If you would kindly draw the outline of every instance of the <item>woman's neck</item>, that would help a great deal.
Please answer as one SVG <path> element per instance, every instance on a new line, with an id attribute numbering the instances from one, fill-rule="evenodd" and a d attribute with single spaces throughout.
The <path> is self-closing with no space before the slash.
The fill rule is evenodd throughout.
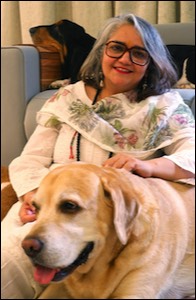
<path id="1" fill-rule="evenodd" d="M 108 90 L 104 88 L 100 89 L 99 91 L 93 87 L 86 85 L 85 88 L 87 96 L 93 101 L 96 95 L 97 95 L 96 100 L 96 102 L 106 97 L 108 97 L 117 93 Z"/>
<path id="2" fill-rule="evenodd" d="M 108 97 L 115 94 L 121 93 L 123 91 L 111 91 L 103 87 L 102 89 L 98 91 L 98 90 L 91 86 L 86 85 L 85 88 L 87 96 L 93 101 L 95 98 L 96 96 L 96 102 L 106 97 Z M 137 92 L 133 90 L 133 91 L 124 92 L 127 97 L 130 98 L 131 102 L 135 102 L 135 101 L 137 97 Z"/>

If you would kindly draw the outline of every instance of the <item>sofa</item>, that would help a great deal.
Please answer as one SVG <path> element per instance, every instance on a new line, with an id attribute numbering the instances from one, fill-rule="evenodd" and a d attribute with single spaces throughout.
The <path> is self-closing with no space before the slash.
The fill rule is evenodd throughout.
<path id="1" fill-rule="evenodd" d="M 37 48 L 32 45 L 17 45 L 15 46 L 9 46 L 1 48 L 1 125 L 1 135 L 2 139 L 1 150 L 1 165 L 8 166 L 15 157 L 19 156 L 25 144 L 34 130 L 36 125 L 36 113 L 50 96 L 57 91 L 54 89 L 42 90 L 40 78 L 42 71 L 40 67 L 40 54 Z M 156 24 L 155 26 L 160 33 L 165 44 L 186 45 L 195 45 L 195 23 L 173 23 L 169 24 Z M 193 87 L 188 89 L 178 89 L 184 100 L 190 107 L 195 116 L 195 90 Z"/>

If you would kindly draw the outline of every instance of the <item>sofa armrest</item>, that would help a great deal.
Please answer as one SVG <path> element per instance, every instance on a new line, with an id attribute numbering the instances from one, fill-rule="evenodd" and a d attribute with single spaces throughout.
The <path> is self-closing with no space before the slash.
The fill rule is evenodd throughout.
<path id="1" fill-rule="evenodd" d="M 13 46 L 9 47 L 5 47 L 1 48 L 1 121 L 1 142 L 2 140 L 1 149 L 1 164 L 6 166 L 16 157 L 20 154 L 26 142 L 26 138 L 24 130 L 24 117 L 27 103 L 33 96 L 40 92 L 40 69 L 39 54 L 36 48 L 32 46 Z"/>

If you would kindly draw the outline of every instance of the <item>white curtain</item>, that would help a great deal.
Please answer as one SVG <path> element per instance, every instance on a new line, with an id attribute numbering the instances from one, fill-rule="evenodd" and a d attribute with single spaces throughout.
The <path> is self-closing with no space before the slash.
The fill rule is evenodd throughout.
<path id="1" fill-rule="evenodd" d="M 85 28 L 86 32 L 95 37 L 96 37 L 100 28 L 106 19 L 124 13 L 131 12 L 145 19 L 153 24 L 159 23 L 188 22 L 195 22 L 195 1 L 1 1 L 1 46 L 7 46 L 15 44 L 31 44 L 32 42 L 29 33 L 29 28 L 34 26 L 51 24 L 62 19 L 67 19 L 79 24 L 80 25 Z"/>

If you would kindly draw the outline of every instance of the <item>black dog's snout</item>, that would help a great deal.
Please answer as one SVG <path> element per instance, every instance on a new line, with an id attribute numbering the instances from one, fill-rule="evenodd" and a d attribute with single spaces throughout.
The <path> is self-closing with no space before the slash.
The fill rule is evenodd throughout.
<path id="1" fill-rule="evenodd" d="M 42 249 L 43 247 L 43 241 L 42 243 L 39 239 L 35 238 L 27 238 L 22 241 L 22 247 L 27 255 L 30 257 L 34 258 Z"/>
<path id="2" fill-rule="evenodd" d="M 29 29 L 30 34 L 34 34 L 36 32 L 36 28 L 34 27 L 33 27 Z"/>

